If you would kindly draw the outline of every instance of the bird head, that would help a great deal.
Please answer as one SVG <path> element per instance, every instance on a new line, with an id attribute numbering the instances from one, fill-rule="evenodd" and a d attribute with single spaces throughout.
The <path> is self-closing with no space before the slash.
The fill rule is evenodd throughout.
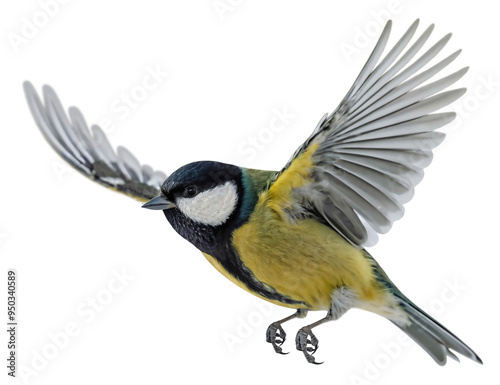
<path id="1" fill-rule="evenodd" d="M 221 237 L 226 236 L 236 225 L 238 214 L 244 194 L 242 180 L 242 169 L 236 166 L 217 162 L 202 161 L 188 164 L 180 168 L 170 175 L 162 185 L 160 195 L 144 204 L 144 208 L 163 211 L 167 219 L 175 230 L 182 236 L 204 252 L 210 253 L 217 244 Z"/>

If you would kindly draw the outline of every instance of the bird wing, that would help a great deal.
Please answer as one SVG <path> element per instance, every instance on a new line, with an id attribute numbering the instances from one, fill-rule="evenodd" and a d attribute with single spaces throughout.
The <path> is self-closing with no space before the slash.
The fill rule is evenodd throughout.
<path id="1" fill-rule="evenodd" d="M 83 116 L 78 108 L 71 107 L 66 114 L 54 90 L 50 86 L 44 85 L 43 90 L 44 104 L 30 82 L 25 82 L 23 86 L 29 107 L 33 117 L 44 137 L 58 154 L 72 166 L 87 177 L 105 186 L 144 202 L 156 196 L 160 193 L 159 187 L 166 178 L 166 174 L 160 171 L 154 171 L 149 165 L 141 165 L 131 152 L 120 146 L 114 151 L 102 129 L 95 124 L 89 129 Z"/>
<path id="2" fill-rule="evenodd" d="M 441 92 L 462 77 L 469 68 L 465 68 L 437 80 L 432 79 L 459 55 L 460 50 L 421 71 L 443 48 L 450 38 L 451 34 L 445 36 L 423 53 L 418 54 L 434 29 L 432 25 L 403 53 L 416 31 L 418 24 L 417 19 L 377 66 L 390 34 L 391 20 L 387 23 L 371 55 L 349 91 L 335 111 L 323 117 L 312 134 L 297 150 L 283 169 L 272 178 L 267 191 L 280 188 L 287 183 L 292 195 L 292 202 L 286 210 L 291 217 L 309 216 L 318 218 L 330 225 L 354 245 L 361 247 L 376 244 L 377 234 L 387 233 L 394 222 L 402 217 L 404 212 L 403 204 L 408 202 L 413 196 L 415 186 L 423 179 L 423 170 L 432 161 L 432 150 L 441 143 L 445 135 L 435 130 L 455 119 L 455 113 L 449 112 L 432 113 L 451 103 L 464 94 L 465 88 Z M 299 186 L 290 174 L 306 174 L 307 182 Z"/>

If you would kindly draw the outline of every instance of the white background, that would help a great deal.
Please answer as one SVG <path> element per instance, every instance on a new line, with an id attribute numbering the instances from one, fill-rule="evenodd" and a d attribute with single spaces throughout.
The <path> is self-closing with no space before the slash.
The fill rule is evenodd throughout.
<path id="1" fill-rule="evenodd" d="M 5 293 L 7 268 L 18 270 L 18 357 L 28 384 L 81 384 L 190 383 L 206 381 L 222 384 L 289 383 L 358 384 L 481 383 L 496 376 L 498 353 L 497 282 L 499 263 L 496 220 L 498 216 L 498 110 L 500 81 L 497 13 L 479 0 L 462 5 L 454 1 L 369 1 L 347 2 L 319 1 L 146 1 L 138 2 L 73 0 L 45 12 L 38 1 L 9 2 L 1 5 L 0 140 L 1 199 L 0 204 L 0 288 Z M 388 15 L 395 21 L 390 43 L 394 43 L 416 17 L 421 17 L 420 32 L 431 23 L 437 23 L 430 44 L 448 32 L 455 33 L 441 58 L 459 48 L 464 50 L 451 69 L 471 65 L 470 71 L 459 83 L 470 91 L 453 108 L 460 111 L 458 121 L 443 129 L 448 138 L 435 152 L 435 157 L 404 216 L 371 252 L 401 289 L 473 348 L 484 359 L 484 367 L 465 358 L 441 368 L 413 342 L 401 347 L 398 329 L 379 316 L 355 310 L 315 331 L 321 343 L 316 358 L 326 363 L 318 367 L 308 364 L 294 346 L 295 331 L 325 314 L 315 313 L 285 325 L 289 337 L 284 347 L 289 356 L 277 356 L 265 341 L 266 325 L 291 313 L 288 309 L 267 305 L 224 279 L 204 259 L 195 248 L 177 236 L 161 213 L 141 209 L 139 203 L 99 187 L 65 165 L 39 134 L 27 108 L 21 82 L 31 80 L 39 91 L 44 83 L 54 86 L 65 106 L 79 105 L 90 124 L 111 120 L 110 142 L 130 148 L 140 161 L 169 173 L 189 161 L 209 159 L 256 168 L 279 169 L 325 113 L 331 111 L 344 95 L 367 58 Z M 280 133 L 262 136 L 277 108 L 295 115 Z M 139 89 L 149 68 L 158 68 L 167 74 L 145 95 Z M 141 99 L 129 113 L 117 112 L 121 96 L 133 92 Z M 253 158 L 246 151 L 249 136 L 260 136 L 267 141 Z M 0 362 L 7 356 L 6 333 L 1 332 Z M 113 281 L 114 274 L 124 271 L 129 277 L 125 284 Z M 87 302 L 90 297 L 98 298 L 100 311 L 91 310 Z M 77 336 L 63 337 L 67 327 L 76 329 Z M 0 311 L 4 313 L 6 295 L 2 293 Z M 0 383 L 8 376 L 2 363 Z M 13 43 L 24 32 L 33 36 Z M 36 20 L 35 32 L 25 25 Z M 350 55 L 342 51 L 348 44 L 353 50 Z"/>

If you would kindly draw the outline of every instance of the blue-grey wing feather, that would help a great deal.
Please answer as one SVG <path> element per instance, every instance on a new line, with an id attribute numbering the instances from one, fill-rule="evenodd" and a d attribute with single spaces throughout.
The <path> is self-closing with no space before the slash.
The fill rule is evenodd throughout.
<path id="1" fill-rule="evenodd" d="M 24 89 L 31 113 L 42 134 L 56 152 L 73 167 L 92 180 L 142 201 L 150 199 L 159 194 L 159 187 L 166 178 L 166 174 L 160 171 L 155 171 L 149 166 L 140 164 L 134 155 L 124 147 L 118 147 L 116 153 L 102 129 L 96 125 L 91 126 L 90 131 L 82 113 L 75 107 L 69 108 L 67 115 L 54 90 L 48 86 L 43 86 L 43 103 L 31 83 L 25 81 Z"/>
<path id="2" fill-rule="evenodd" d="M 381 234 L 388 232 L 394 222 L 403 216 L 405 203 L 412 199 L 415 187 L 423 178 L 423 170 L 432 161 L 432 150 L 442 142 L 445 134 L 434 131 L 455 119 L 454 112 L 436 112 L 450 104 L 464 94 L 465 89 L 445 90 L 455 83 L 468 71 L 467 67 L 435 80 L 435 76 L 452 63 L 461 52 L 454 52 L 430 67 L 424 68 L 444 49 L 452 34 L 446 35 L 422 54 L 418 56 L 433 31 L 433 25 L 427 28 L 405 51 L 415 34 L 418 24 L 417 19 L 384 58 L 380 59 L 388 41 L 392 24 L 388 21 L 374 50 L 351 88 L 338 107 L 330 114 L 324 116 L 310 137 L 300 146 L 282 171 L 286 169 L 297 156 L 313 144 L 318 146 L 312 157 L 314 165 L 311 171 L 312 183 L 295 191 L 296 197 L 311 214 L 321 217 L 354 245 L 364 247 L 377 241 L 376 233 Z"/>

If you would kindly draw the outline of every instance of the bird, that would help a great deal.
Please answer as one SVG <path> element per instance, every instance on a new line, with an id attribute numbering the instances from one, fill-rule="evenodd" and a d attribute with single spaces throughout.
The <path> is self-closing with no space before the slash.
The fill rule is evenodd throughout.
<path id="1" fill-rule="evenodd" d="M 383 57 L 392 28 L 391 19 L 386 23 L 372 52 L 350 89 L 334 111 L 324 115 L 311 134 L 279 171 L 258 170 L 215 161 L 195 161 L 181 167 L 169 175 L 140 163 L 130 151 L 120 145 L 114 150 L 102 129 L 96 125 L 88 126 L 79 108 L 70 107 L 67 114 L 54 90 L 49 86 L 43 86 L 43 102 L 31 82 L 25 81 L 23 86 L 30 111 L 43 136 L 58 154 L 83 175 L 104 186 L 143 202 L 142 208 L 161 211 L 176 232 L 196 247 L 216 270 L 235 284 L 263 300 L 294 310 L 290 316 L 272 323 L 266 331 L 266 342 L 270 343 L 276 353 L 284 354 L 283 345 L 287 336 L 282 324 L 294 318 L 305 318 L 310 311 L 326 311 L 325 317 L 298 330 L 294 344 L 309 363 L 320 364 L 315 355 L 320 343 L 312 330 L 320 325 L 337 319 L 354 307 L 385 317 L 423 348 L 438 365 L 446 365 L 448 357 L 458 361 L 457 353 L 482 365 L 478 355 L 455 335 L 411 301 L 395 285 L 366 248 L 375 245 L 379 234 L 387 233 L 404 212 L 404 204 L 412 199 L 415 187 L 423 178 L 423 170 L 431 163 L 434 149 L 443 141 L 445 134 L 437 130 L 454 120 L 456 113 L 440 111 L 465 94 L 465 88 L 448 89 L 467 72 L 468 66 L 435 80 L 459 55 L 460 49 L 434 64 L 435 58 L 451 39 L 448 33 L 430 47 L 423 49 L 434 28 L 433 23 L 414 39 L 419 23 L 418 18 Z"/>

